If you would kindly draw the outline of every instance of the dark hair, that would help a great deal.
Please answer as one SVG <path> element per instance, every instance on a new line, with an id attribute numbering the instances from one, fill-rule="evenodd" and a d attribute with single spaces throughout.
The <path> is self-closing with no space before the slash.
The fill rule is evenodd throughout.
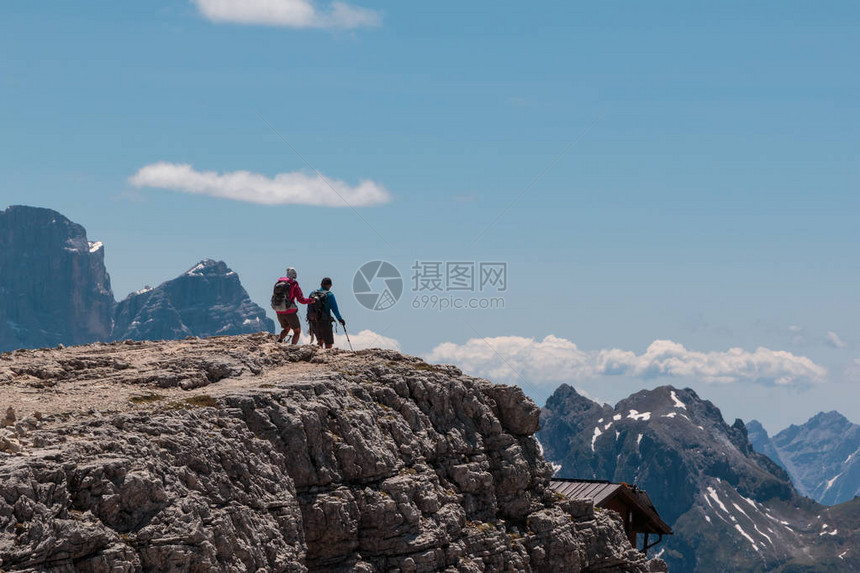
<path id="1" fill-rule="evenodd" d="M 321 287 L 331 286 L 332 282 L 331 278 L 327 277 L 326 277 L 322 279 L 321 283 Z"/>

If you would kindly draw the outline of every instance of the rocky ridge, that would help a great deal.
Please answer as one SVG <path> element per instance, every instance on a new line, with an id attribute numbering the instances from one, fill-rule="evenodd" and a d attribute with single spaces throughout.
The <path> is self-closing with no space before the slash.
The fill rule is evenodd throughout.
<path id="1" fill-rule="evenodd" d="M 64 349 L 22 350 L 0 356 L 0 390 L 6 409 L 0 457 L 0 569 L 7 571 L 480 571 L 658 571 L 664 567 L 630 547 L 615 513 L 594 510 L 590 504 L 558 498 L 546 487 L 551 471 L 533 435 L 538 428 L 539 409 L 516 388 L 465 376 L 455 367 L 431 365 L 393 351 L 370 350 L 353 353 L 274 344 L 265 334 L 172 342 L 125 342 Z"/>

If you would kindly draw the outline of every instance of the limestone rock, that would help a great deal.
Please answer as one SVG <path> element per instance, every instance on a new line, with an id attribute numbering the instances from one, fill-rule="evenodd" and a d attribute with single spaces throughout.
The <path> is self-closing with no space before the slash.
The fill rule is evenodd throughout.
<path id="1" fill-rule="evenodd" d="M 0 454 L 0 569 L 18 571 L 90 571 L 455 572 L 512 571 L 551 572 L 603 571 L 647 573 L 655 565 L 630 546 L 615 514 L 558 499 L 547 488 L 550 471 L 534 437 L 536 408 L 519 389 L 469 377 L 452 367 L 430 367 L 417 359 L 389 351 L 370 350 L 353 353 L 277 345 L 263 335 L 174 342 L 110 344 L 15 353 L 4 366 L 7 385 L 29 393 L 36 372 L 46 375 L 41 423 L 27 432 L 26 455 Z M 83 403 L 66 412 L 54 404 L 73 386 L 81 399 L 106 384 L 114 395 L 130 392 L 163 398 L 123 405 L 115 402 Z"/>
<path id="2" fill-rule="evenodd" d="M 13 407 L 9 406 L 6 410 L 4 418 L 0 422 L 0 427 L 4 427 L 3 428 L 14 425 L 16 421 L 16 416 L 15 411 Z"/>

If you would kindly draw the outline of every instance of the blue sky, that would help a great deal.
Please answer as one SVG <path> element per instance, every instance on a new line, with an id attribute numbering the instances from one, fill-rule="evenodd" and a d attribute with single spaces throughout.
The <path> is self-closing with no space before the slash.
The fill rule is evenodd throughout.
<path id="1" fill-rule="evenodd" d="M 731 417 L 759 418 L 772 431 L 822 410 L 838 409 L 860 423 L 860 328 L 858 324 L 858 161 L 860 78 L 856 72 L 858 11 L 855 3 L 727 2 L 705 6 L 686 3 L 446 2 L 426 4 L 372 1 L 342 5 L 296 0 L 164 2 L 12 3 L 0 18 L 1 205 L 26 204 L 54 208 L 87 228 L 91 240 L 103 241 L 116 296 L 172 278 L 204 258 L 223 259 L 239 274 L 253 298 L 264 306 L 273 281 L 287 264 L 297 267 L 306 290 L 330 274 L 352 331 L 369 330 L 397 340 L 403 351 L 466 364 L 475 373 L 522 385 L 541 403 L 557 384 L 567 380 L 595 397 L 612 402 L 640 388 L 665 383 L 693 387 Z M 352 276 L 363 261 L 389 259 L 407 276 L 413 261 L 506 261 L 510 278 L 503 310 L 435 312 L 410 308 L 411 291 L 390 311 L 368 312 L 351 295 Z M 213 174 L 212 189 L 228 189 L 225 175 L 247 170 L 263 188 L 279 174 L 294 174 L 297 184 L 276 189 L 300 204 L 262 204 L 181 191 L 192 183 L 170 170 L 157 185 L 134 185 L 135 173 L 162 162 Z M 364 180 L 383 198 L 355 208 L 301 204 L 330 193 L 308 163 L 348 196 Z M 629 353 L 614 371 L 601 362 L 613 350 Z M 651 349 L 660 339 L 684 346 Z M 566 343 L 543 343 L 550 334 Z"/>

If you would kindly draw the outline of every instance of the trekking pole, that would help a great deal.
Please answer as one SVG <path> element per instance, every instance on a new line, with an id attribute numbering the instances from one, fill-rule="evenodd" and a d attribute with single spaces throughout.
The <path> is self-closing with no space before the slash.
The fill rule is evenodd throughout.
<path id="1" fill-rule="evenodd" d="M 347 330 L 344 323 L 344 325 L 341 326 L 343 326 L 346 337 L 350 347 L 350 350 L 354 352 L 351 342 L 349 338 Z"/>

